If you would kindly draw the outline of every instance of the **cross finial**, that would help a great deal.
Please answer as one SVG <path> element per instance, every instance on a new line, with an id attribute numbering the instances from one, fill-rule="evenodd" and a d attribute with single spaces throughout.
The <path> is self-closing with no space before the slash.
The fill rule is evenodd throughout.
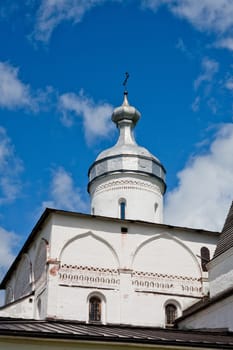
<path id="1" fill-rule="evenodd" d="M 125 88 L 125 92 L 127 92 L 127 82 L 129 78 L 129 74 L 127 71 L 125 74 L 125 79 L 123 83 L 123 85 Z"/>

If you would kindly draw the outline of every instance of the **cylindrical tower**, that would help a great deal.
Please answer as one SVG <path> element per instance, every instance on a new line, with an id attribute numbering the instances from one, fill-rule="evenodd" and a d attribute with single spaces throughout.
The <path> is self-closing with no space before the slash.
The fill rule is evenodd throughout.
<path id="1" fill-rule="evenodd" d="M 89 180 L 88 189 L 91 199 L 91 206 L 92 214 L 127 219 L 140 220 L 152 222 L 161 223 L 163 219 L 163 195 L 166 189 L 165 178 L 166 171 L 160 161 L 155 157 L 145 148 L 138 146 L 134 138 L 134 134 L 133 130 L 140 117 L 140 113 L 128 103 L 127 93 L 125 91 L 123 105 L 115 109 L 112 115 L 112 119 L 119 130 L 119 137 L 117 143 L 112 147 L 100 153 L 96 160 L 89 169 Z"/>

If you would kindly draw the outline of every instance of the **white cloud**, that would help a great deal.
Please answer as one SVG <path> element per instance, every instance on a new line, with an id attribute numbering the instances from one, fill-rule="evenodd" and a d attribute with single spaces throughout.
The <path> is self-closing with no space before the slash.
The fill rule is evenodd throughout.
<path id="1" fill-rule="evenodd" d="M 14 147 L 4 128 L 0 126 L 0 206 L 8 203 L 14 201 L 20 192 L 21 188 L 21 182 L 19 176 L 23 169 L 22 161 L 16 156 L 15 152 Z M 14 232 L 10 232 L 6 230 L 2 227 L 0 227 L 0 280 L 13 260 L 14 256 L 14 249 L 17 245 L 19 241 L 18 237 Z M 3 301 L 3 294 L 0 294 L 0 306 Z"/>
<path id="2" fill-rule="evenodd" d="M 200 96 L 197 96 L 191 106 L 191 107 L 193 111 L 194 112 L 198 112 L 200 108 Z"/>
<path id="3" fill-rule="evenodd" d="M 191 106 L 192 110 L 195 112 L 199 111 L 202 99 L 203 99 L 207 100 L 205 101 L 207 105 L 212 112 L 212 113 L 216 114 L 218 109 L 218 104 L 214 97 L 211 97 L 211 92 L 216 82 L 215 81 L 215 76 L 216 74 L 219 70 L 219 66 L 218 62 L 214 60 L 207 57 L 206 57 L 202 59 L 201 68 L 201 72 L 194 82 L 194 89 L 197 90 L 201 88 L 201 86 L 204 90 L 203 93 L 203 97 L 197 96 Z"/>
<path id="4" fill-rule="evenodd" d="M 223 38 L 219 40 L 215 43 L 215 47 L 219 48 L 223 48 L 227 49 L 231 51 L 233 51 L 233 38 L 229 37 L 225 38 Z"/>
<path id="5" fill-rule="evenodd" d="M 143 7 L 148 8 L 155 11 L 162 5 L 167 5 L 168 9 L 175 15 L 179 17 L 184 18 L 192 24 L 196 29 L 203 31 L 208 31 L 217 33 L 222 34 L 233 29 L 233 4 L 232 0 L 203 0 L 199 1 L 195 0 L 142 0 Z"/>
<path id="6" fill-rule="evenodd" d="M 162 5 L 166 5 L 166 6 L 175 16 L 186 19 L 189 22 L 197 29 L 201 31 L 205 31 L 209 33 L 213 32 L 213 33 L 217 34 L 219 38 L 214 45 L 217 48 L 224 48 L 233 51 L 233 40 L 232 36 L 233 30 L 233 0 L 203 0 L 199 1 L 195 0 L 141 0 L 142 7 L 150 9 L 156 12 Z"/>
<path id="7" fill-rule="evenodd" d="M 63 115 L 62 120 L 63 124 L 67 126 L 71 126 L 74 121 L 74 117 L 81 117 L 83 122 L 85 137 L 88 143 L 90 143 L 97 137 L 109 137 L 110 132 L 113 128 L 113 124 L 110 117 L 113 111 L 113 107 L 106 103 L 101 103 L 95 104 L 93 100 L 87 97 L 80 91 L 79 95 L 72 93 L 67 93 L 60 96 L 60 104 L 59 108 Z"/>
<path id="8" fill-rule="evenodd" d="M 0 248 L 0 280 L 3 276 L 3 275 L 12 262 L 15 256 L 14 252 L 14 248 L 16 247 L 19 242 L 19 238 L 18 237 L 14 232 L 10 232 L 1 227 L 0 228 L 0 239 L 1 243 Z"/>
<path id="9" fill-rule="evenodd" d="M 18 76 L 19 72 L 19 69 L 13 66 L 6 62 L 0 62 L 0 107 L 9 109 L 13 109 L 21 107 L 33 107 L 33 100 L 31 96 L 30 90 L 30 86 L 25 84 L 21 82 Z"/>
<path id="10" fill-rule="evenodd" d="M 171 0 L 141 0 L 141 4 L 142 8 L 146 9 L 147 8 L 152 10 L 156 12 L 160 6 L 165 5 L 167 5 L 171 3 Z"/>
<path id="11" fill-rule="evenodd" d="M 115 0 L 43 0 L 38 10 L 36 24 L 35 29 L 33 35 L 34 39 L 43 42 L 48 42 L 54 29 L 63 21 L 71 21 L 74 23 L 80 22 L 87 11 L 96 6 L 101 5 L 106 2 L 113 1 Z M 116 0 L 114 1 L 120 1 Z"/>
<path id="12" fill-rule="evenodd" d="M 225 83 L 225 86 L 228 90 L 233 91 L 233 77 L 228 77 Z"/>
<path id="13" fill-rule="evenodd" d="M 207 153 L 203 155 L 197 155 L 190 159 L 187 165 L 178 175 L 179 182 L 177 187 L 172 191 L 167 194 L 165 210 L 165 222 L 173 224 L 198 228 L 204 228 L 214 230 L 220 230 L 222 227 L 231 202 L 233 198 L 233 183 L 232 179 L 233 169 L 232 153 L 233 147 L 233 124 L 224 124 L 219 129 Z"/>
<path id="14" fill-rule="evenodd" d="M 20 108 L 27 109 L 34 112 L 38 112 L 40 110 L 45 108 L 49 105 L 48 101 L 54 92 L 53 88 L 49 86 L 43 90 L 39 90 L 33 91 L 32 90 L 29 84 L 25 84 L 20 80 L 19 75 L 19 68 L 11 65 L 7 62 L 0 62 L 0 108 L 5 108 L 10 110 L 14 110 Z"/>
<path id="15" fill-rule="evenodd" d="M 53 170 L 52 176 L 52 180 L 50 188 L 50 194 L 51 200 L 46 201 L 42 203 L 43 208 L 47 207 L 63 209 L 63 210 L 80 211 L 82 212 L 87 210 L 87 204 L 82 196 L 81 191 L 78 187 L 75 187 L 73 179 L 71 175 L 70 175 L 64 168 L 60 167 Z"/>
<path id="16" fill-rule="evenodd" d="M 23 169 L 22 161 L 16 156 L 14 148 L 10 139 L 7 135 L 6 130 L 0 126 L 0 205 L 5 203 L 12 202 L 16 198 L 19 193 L 21 189 L 21 184 L 19 176 Z"/>
<path id="17" fill-rule="evenodd" d="M 197 89 L 199 88 L 202 83 L 212 83 L 213 78 L 216 73 L 217 73 L 219 69 L 219 65 L 218 62 L 212 59 L 207 58 L 209 57 L 204 57 L 202 61 L 202 72 L 194 82 L 194 88 Z"/>
<path id="18" fill-rule="evenodd" d="M 18 236 L 13 232 L 5 230 L 3 227 L 0 227 L 0 243 L 1 241 L 0 248 L 0 279 L 1 281 L 3 277 L 9 267 L 15 258 L 14 249 L 18 246 L 19 240 Z M 0 292 L 0 306 L 4 304 L 4 292 Z"/>
<path id="19" fill-rule="evenodd" d="M 174 15 L 185 19 L 193 25 L 198 30 L 217 33 L 220 36 L 231 34 L 233 29 L 233 4 L 232 0 L 152 0 L 141 0 L 140 2 L 142 8 L 150 9 L 156 12 L 161 6 L 166 6 Z M 70 21 L 75 24 L 81 22 L 85 14 L 93 8 L 108 3 L 113 2 L 122 3 L 124 0 L 41 0 L 36 13 L 36 18 L 34 30 L 31 37 L 38 41 L 44 42 L 44 43 L 48 42 L 53 32 L 58 25 L 65 21 Z M 16 11 L 19 7 L 18 5 L 12 6 L 10 1 L 5 5 L 0 7 L 0 16 L 5 17 L 7 13 Z M 26 7 L 35 8 L 35 1 L 26 1 Z M 130 3 L 130 1 L 126 0 L 123 3 Z"/>
<path id="20" fill-rule="evenodd" d="M 192 53 L 185 44 L 182 38 L 178 38 L 177 42 L 175 46 L 178 50 L 180 50 L 184 55 L 185 53 L 186 57 L 191 58 L 193 57 L 193 54 Z"/>
<path id="21" fill-rule="evenodd" d="M 231 0 L 204 0 L 200 1 L 192 0 L 182 0 L 178 1 L 172 1 L 171 8 L 172 12 L 181 17 L 185 18 L 189 21 L 196 27 L 201 30 L 205 30 L 214 31 L 218 33 L 222 33 L 232 28 L 233 24 L 233 4 Z"/>

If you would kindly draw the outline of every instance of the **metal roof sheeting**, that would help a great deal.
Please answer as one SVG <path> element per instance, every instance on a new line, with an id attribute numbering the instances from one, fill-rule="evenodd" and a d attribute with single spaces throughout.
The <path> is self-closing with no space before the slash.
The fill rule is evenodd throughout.
<path id="1" fill-rule="evenodd" d="M 218 241 L 216 249 L 214 254 L 214 258 L 215 258 L 225 252 L 229 249 L 233 247 L 233 202 L 232 202 L 231 206 L 224 225 Z"/>
<path id="2" fill-rule="evenodd" d="M 138 327 L 118 325 L 86 324 L 75 321 L 55 320 L 45 320 L 43 321 L 37 320 L 15 319 L 7 318 L 0 318 L 0 336 L 12 336 L 42 338 L 62 339 L 82 341 L 110 342 L 121 343 L 155 344 L 168 345 L 191 346 L 205 348 L 209 347 L 223 349 L 233 349 L 233 333 L 227 331 L 221 330 L 202 331 L 198 330 L 187 330 L 169 329 L 146 327 Z"/>

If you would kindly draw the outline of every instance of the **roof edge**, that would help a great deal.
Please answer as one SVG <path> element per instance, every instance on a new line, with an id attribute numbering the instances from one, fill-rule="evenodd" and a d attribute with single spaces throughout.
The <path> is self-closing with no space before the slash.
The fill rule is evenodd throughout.
<path id="1" fill-rule="evenodd" d="M 62 215 L 73 216 L 81 218 L 90 218 L 99 220 L 104 221 L 108 221 L 115 222 L 123 224 L 134 224 L 143 225 L 154 226 L 162 228 L 166 228 L 170 230 L 179 230 L 181 229 L 186 231 L 199 233 L 201 234 L 206 233 L 204 234 L 214 235 L 218 236 L 220 233 L 216 231 L 212 231 L 200 229 L 191 228 L 179 226 L 175 226 L 166 224 L 159 223 L 155 223 L 144 221 L 129 219 L 122 220 L 122 219 L 104 216 L 100 216 L 83 213 L 75 212 L 52 208 L 46 208 L 42 214 L 26 240 L 23 246 L 16 257 L 3 279 L 0 284 L 0 290 L 5 289 L 6 283 L 9 278 L 13 272 L 21 258 L 23 254 L 29 247 L 32 242 L 34 237 L 38 231 L 42 228 L 45 222 L 51 214 L 58 214 Z"/>

